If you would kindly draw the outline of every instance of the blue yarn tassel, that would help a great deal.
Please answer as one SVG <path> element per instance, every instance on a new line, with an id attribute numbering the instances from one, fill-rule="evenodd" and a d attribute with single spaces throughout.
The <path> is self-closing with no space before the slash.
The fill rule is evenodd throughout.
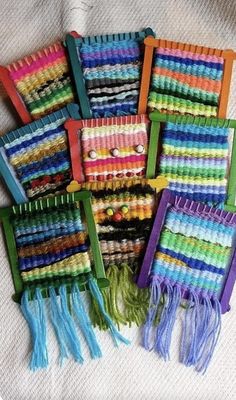
<path id="1" fill-rule="evenodd" d="M 199 358 L 198 362 L 196 366 L 196 370 L 199 372 L 205 373 L 211 360 L 213 354 L 218 341 L 219 336 L 221 329 L 221 305 L 218 299 L 216 297 L 212 302 L 213 309 L 214 311 L 211 320 L 212 324 L 210 324 L 208 334 L 206 338 L 205 345 Z"/>
<path id="2" fill-rule="evenodd" d="M 51 315 L 51 321 L 53 325 L 58 342 L 60 351 L 60 365 L 64 364 L 63 363 L 64 358 L 68 358 L 68 355 L 66 343 L 66 336 L 63 327 L 63 323 L 59 306 L 57 302 L 57 298 L 55 290 L 52 286 L 49 288 Z"/>
<path id="3" fill-rule="evenodd" d="M 61 363 L 66 356 L 67 359 L 68 355 L 67 350 L 71 353 L 75 360 L 80 363 L 83 363 L 83 358 L 81 353 L 81 349 L 79 339 L 77 335 L 76 330 L 75 324 L 69 312 L 67 301 L 67 295 L 66 288 L 63 284 L 59 289 L 60 307 L 58 303 L 56 293 L 54 288 L 52 287 L 49 288 L 50 297 L 51 301 L 52 321 L 58 340 L 60 348 L 60 357 Z"/>
<path id="4" fill-rule="evenodd" d="M 164 305 L 161 316 L 160 322 L 158 326 L 157 331 L 155 345 L 155 349 L 161 357 L 165 360 L 169 359 L 169 352 L 173 327 L 175 322 L 177 310 L 181 300 L 181 291 L 180 287 L 176 285 L 173 288 L 170 284 L 166 283 L 165 285 L 166 297 L 166 302 Z"/>
<path id="5" fill-rule="evenodd" d="M 90 352 L 91 356 L 93 359 L 102 357 L 102 353 L 96 338 L 90 319 L 86 312 L 80 293 L 80 291 L 76 283 L 74 283 L 72 287 L 72 291 L 71 292 L 72 296 L 72 300 L 73 310 L 78 320 L 79 326 L 88 345 Z"/>
<path id="6" fill-rule="evenodd" d="M 130 341 L 124 338 L 119 332 L 116 328 L 112 320 L 108 314 L 105 309 L 104 302 L 102 295 L 96 281 L 93 277 L 90 277 L 88 281 L 89 288 L 90 292 L 94 299 L 97 303 L 101 313 L 105 320 L 110 331 L 115 344 L 117 347 L 119 341 L 124 343 L 128 345 L 129 343 L 130 345 Z"/>
<path id="7" fill-rule="evenodd" d="M 213 354 L 219 336 L 221 324 L 221 307 L 219 302 L 216 298 L 213 302 L 214 306 L 213 307 L 210 298 L 203 298 L 200 304 L 197 294 L 191 292 L 189 300 L 189 305 L 187 309 L 183 326 L 183 330 L 180 355 L 180 361 L 187 366 L 195 366 L 197 371 L 205 373 Z"/>
<path id="8" fill-rule="evenodd" d="M 161 295 L 161 286 L 159 281 L 155 279 L 152 283 L 150 300 L 149 305 L 148 313 L 147 316 L 146 321 L 143 327 L 143 331 L 142 344 L 146 350 L 150 351 L 154 348 L 150 344 L 150 335 L 154 321 L 156 317 L 159 304 Z"/>
<path id="9" fill-rule="evenodd" d="M 29 293 L 27 289 L 23 293 L 21 301 L 21 309 L 24 316 L 29 326 L 31 334 L 33 347 L 30 364 L 30 369 L 34 371 L 39 368 L 44 368 L 48 366 L 48 356 L 46 344 L 46 326 L 43 300 L 40 292 L 36 288 L 36 299 L 32 303 L 34 310 L 30 307 L 29 300 Z"/>

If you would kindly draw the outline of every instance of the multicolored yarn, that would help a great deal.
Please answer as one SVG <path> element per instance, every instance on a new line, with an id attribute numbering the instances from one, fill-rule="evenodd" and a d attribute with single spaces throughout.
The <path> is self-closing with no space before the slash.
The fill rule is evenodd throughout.
<path id="1" fill-rule="evenodd" d="M 86 182 L 97 181 L 103 181 L 113 179 L 118 179 L 138 177 L 145 175 L 146 165 L 148 137 L 148 121 L 146 115 L 127 117 L 126 121 L 124 117 L 118 117 L 102 119 L 88 120 L 83 121 L 83 126 L 79 133 L 83 155 L 83 167 Z"/>
<path id="2" fill-rule="evenodd" d="M 33 119 L 37 119 L 42 117 L 65 106 L 65 105 L 74 101 L 74 96 L 69 73 L 69 69 L 65 49 L 62 43 L 58 42 L 31 55 L 13 63 L 7 66 L 10 73 L 10 76 L 16 87 Z"/>
<path id="3" fill-rule="evenodd" d="M 81 61 L 84 77 L 93 117 L 97 118 L 123 115 L 136 114 L 137 110 L 141 73 L 143 53 L 142 43 L 144 39 L 136 38 L 137 39 L 117 40 L 111 42 L 91 43 L 82 43 L 78 50 L 78 54 Z"/>
<path id="4" fill-rule="evenodd" d="M 168 122 L 163 125 L 161 135 L 162 147 L 159 164 L 159 174 L 165 176 L 169 183 L 169 188 L 178 195 L 183 195 L 196 201 L 200 201 L 211 204 L 224 204 L 227 198 L 227 175 L 229 156 L 229 129 L 218 126 L 214 126 L 208 127 L 204 126 Z"/>
<path id="5" fill-rule="evenodd" d="M 20 184 L 23 188 L 28 199 L 34 199 L 51 194 L 63 192 L 70 181 L 72 176 L 70 158 L 67 140 L 67 136 L 64 127 L 65 120 L 69 117 L 68 113 L 60 111 L 51 115 L 49 120 L 47 116 L 36 123 L 33 123 L 9 133 L 2 139 L 7 160 L 14 171 Z"/>
<path id="6" fill-rule="evenodd" d="M 231 213 L 219 213 L 219 210 L 176 196 L 174 201 L 167 206 L 166 212 L 155 254 L 151 270 L 151 294 L 149 310 L 144 328 L 143 344 L 146 349 L 154 348 L 161 357 L 168 360 L 172 332 L 178 307 L 184 298 L 186 302 L 186 315 L 184 320 L 180 359 L 187 366 L 194 365 L 198 371 L 205 372 L 212 356 L 219 335 L 221 322 L 221 308 L 220 299 L 225 283 L 232 257 L 232 251 L 235 246 L 236 222 L 235 215 Z M 150 331 L 157 314 L 162 293 L 165 299 L 155 337 L 154 346 L 150 346 Z M 160 233 L 155 231 L 153 235 Z"/>
<path id="7" fill-rule="evenodd" d="M 104 302 L 98 284 L 101 279 L 103 286 L 107 284 L 99 251 L 91 207 L 89 192 L 84 192 L 75 199 L 74 195 L 61 196 L 29 203 L 3 210 L 3 216 L 10 215 L 5 231 L 11 259 L 12 273 L 16 290 L 16 294 L 21 296 L 21 308 L 31 332 L 33 349 L 30 365 L 31 370 L 48 367 L 48 360 L 45 307 L 43 297 L 49 297 L 50 317 L 59 345 L 61 363 L 70 353 L 76 362 L 83 363 L 83 357 L 79 337 L 77 331 L 77 323 L 87 344 L 92 358 L 101 358 L 102 353 L 80 294 L 80 290 L 88 288 L 93 302 L 96 306 L 96 312 L 99 312 L 109 329 L 116 346 L 118 342 L 129 343 L 117 330 L 105 309 Z M 96 252 L 96 261 L 94 261 L 94 252 Z"/>
<path id="8" fill-rule="evenodd" d="M 144 321 L 148 306 L 148 291 L 140 291 L 134 283 L 134 274 L 140 266 L 145 249 L 146 243 L 150 233 L 153 221 L 153 216 L 156 205 L 155 196 L 155 191 L 148 183 L 146 179 L 128 179 L 123 181 L 113 182 L 99 182 L 97 190 L 94 190 L 93 182 L 85 187 L 93 190 L 92 207 L 100 244 L 102 255 L 107 276 L 110 281 L 110 288 L 103 293 L 107 310 L 117 324 L 123 323 L 123 324 L 135 322 L 137 325 L 141 325 Z M 93 319 L 94 323 L 103 326 L 103 321 L 94 314 Z"/>
<path id="9" fill-rule="evenodd" d="M 214 55 L 197 54 L 190 51 L 185 51 L 177 49 L 164 48 L 160 47 L 155 50 L 154 63 L 152 75 L 151 85 L 148 102 L 148 107 L 152 110 L 156 109 L 162 112 L 185 114 L 190 114 L 196 116 L 204 116 L 208 117 L 217 116 L 219 102 L 219 98 L 221 91 L 224 63 L 224 58 Z"/>
<path id="10" fill-rule="evenodd" d="M 13 221 L 13 226 L 18 254 L 18 264 L 23 282 L 28 283 L 32 283 L 41 282 L 46 279 L 47 283 L 52 279 L 56 278 L 59 279 L 65 277 L 75 277 L 80 274 L 86 273 L 91 271 L 91 263 L 88 251 L 89 249 L 89 243 L 85 228 L 81 220 L 80 210 L 72 205 L 70 209 L 67 204 L 64 210 L 46 210 L 42 213 L 31 214 L 22 216 L 16 216 Z"/>

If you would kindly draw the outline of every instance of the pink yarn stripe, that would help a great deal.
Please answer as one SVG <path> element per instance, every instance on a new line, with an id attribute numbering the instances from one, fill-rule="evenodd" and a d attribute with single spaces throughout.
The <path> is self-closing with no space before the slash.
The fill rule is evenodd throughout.
<path id="1" fill-rule="evenodd" d="M 61 50 L 58 51 L 50 54 L 51 55 L 46 55 L 36 61 L 32 59 L 32 64 L 29 65 L 24 62 L 24 63 L 23 67 L 20 67 L 18 63 L 19 70 L 15 71 L 13 66 L 10 67 L 10 75 L 12 79 L 16 81 L 26 77 L 27 73 L 28 75 L 33 74 L 37 72 L 41 69 L 49 66 L 49 64 L 53 64 L 60 63 L 66 59 L 65 55 L 65 51 L 61 49 Z"/>
<path id="2" fill-rule="evenodd" d="M 193 53 L 188 51 L 184 51 L 177 49 L 170 49 L 160 48 L 160 47 L 156 49 L 156 54 L 159 54 L 179 57 L 182 58 L 187 58 L 187 57 L 193 60 L 199 60 L 207 62 L 215 62 L 221 64 L 225 63 L 224 62 L 224 60 L 222 57 L 218 57 L 214 55 L 209 55 Z"/>
<path id="3" fill-rule="evenodd" d="M 145 146 L 148 142 L 147 133 L 145 132 L 136 132 L 138 133 L 119 134 L 113 133 L 115 134 L 109 134 L 109 136 L 100 136 L 89 138 L 82 139 L 83 150 L 86 152 L 95 149 L 99 150 L 104 149 L 109 149 L 118 148 L 120 149 L 124 147 L 136 146 L 140 144 Z"/>
<path id="4" fill-rule="evenodd" d="M 110 164 L 115 164 L 113 165 L 132 163 L 139 162 L 143 162 L 145 163 L 147 156 L 142 154 L 143 155 L 135 155 L 124 157 L 115 157 L 103 159 L 100 159 L 92 161 L 85 161 L 84 164 L 85 168 L 95 167 L 100 166 L 102 166 Z"/>

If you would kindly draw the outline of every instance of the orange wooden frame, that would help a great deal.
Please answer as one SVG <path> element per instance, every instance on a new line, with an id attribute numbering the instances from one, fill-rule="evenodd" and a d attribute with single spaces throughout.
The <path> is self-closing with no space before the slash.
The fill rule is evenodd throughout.
<path id="1" fill-rule="evenodd" d="M 33 120 L 24 103 L 21 97 L 17 91 L 15 86 L 14 83 L 10 77 L 10 75 L 9 71 L 6 67 L 2 66 L 0 66 L 0 81 L 8 95 L 23 123 L 23 124 L 27 124 L 33 121 Z"/>
<path id="2" fill-rule="evenodd" d="M 143 114 L 147 112 L 147 106 L 153 59 L 153 53 L 155 48 L 160 47 L 172 49 L 178 49 L 184 51 L 188 51 L 199 54 L 214 55 L 225 59 L 224 66 L 222 83 L 222 87 L 220 95 L 218 111 L 217 118 L 226 118 L 231 78 L 232 74 L 233 62 L 236 58 L 236 53 L 232 50 L 223 50 L 201 46 L 194 45 L 190 44 L 171 41 L 162 39 L 156 39 L 151 37 L 147 37 L 144 41 L 145 47 L 144 61 L 143 65 L 138 110 L 138 114 Z"/>

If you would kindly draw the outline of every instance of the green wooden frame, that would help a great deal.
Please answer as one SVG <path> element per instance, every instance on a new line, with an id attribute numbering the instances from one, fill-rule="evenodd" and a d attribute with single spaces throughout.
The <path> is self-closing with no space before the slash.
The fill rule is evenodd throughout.
<path id="1" fill-rule="evenodd" d="M 18 257 L 13 228 L 11 221 L 12 216 L 19 214 L 30 213 L 34 211 L 42 212 L 45 208 L 58 207 L 64 204 L 69 204 L 80 201 L 82 205 L 86 220 L 93 258 L 94 272 L 96 278 L 99 286 L 101 288 L 109 286 L 109 282 L 106 277 L 100 248 L 91 204 L 91 192 L 84 190 L 84 191 L 37 200 L 11 207 L 4 208 L 0 210 L 0 220 L 3 225 L 3 230 L 5 235 L 6 245 L 8 253 L 15 293 L 13 296 L 14 301 L 19 302 L 24 288 L 24 284 L 21 277 L 20 271 L 18 267 Z M 82 275 L 77 278 L 79 284 L 80 290 L 84 290 L 87 288 L 86 281 Z M 44 285 L 40 285 L 42 288 L 42 293 L 44 297 L 48 297 L 48 292 Z M 56 283 L 55 287 L 59 286 Z"/>
<path id="2" fill-rule="evenodd" d="M 148 155 L 146 177 L 150 179 L 156 177 L 156 169 L 158 153 L 158 145 L 161 139 L 160 137 L 161 133 L 161 124 L 168 122 L 183 124 L 192 124 L 201 126 L 218 127 L 223 127 L 230 128 L 234 129 L 233 144 L 232 143 L 231 161 L 229 169 L 227 192 L 227 199 L 226 206 L 235 206 L 236 188 L 236 120 L 230 119 L 225 119 L 200 117 L 196 117 L 187 115 L 163 114 L 157 111 L 148 114 L 151 121 L 151 129 L 149 142 Z"/>

